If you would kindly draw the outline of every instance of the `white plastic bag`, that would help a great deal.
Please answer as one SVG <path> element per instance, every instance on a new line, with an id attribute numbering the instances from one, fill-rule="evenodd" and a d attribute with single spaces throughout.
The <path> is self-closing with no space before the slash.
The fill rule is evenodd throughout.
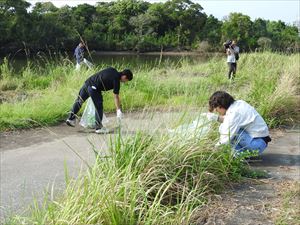
<path id="1" fill-rule="evenodd" d="M 84 58 L 83 60 L 83 64 L 84 62 L 90 70 L 93 66 L 93 64 L 91 62 Z"/>
<path id="2" fill-rule="evenodd" d="M 170 135 L 174 137 L 175 135 L 177 138 L 181 138 L 186 140 L 194 138 L 199 139 L 200 139 L 206 135 L 209 131 L 211 128 L 211 123 L 207 118 L 205 114 L 206 113 L 201 113 L 192 123 L 188 124 L 184 124 L 179 126 L 174 129 L 168 129 L 169 136 Z"/>
<path id="3" fill-rule="evenodd" d="M 95 107 L 93 102 L 91 98 L 88 99 L 88 100 L 82 116 L 80 120 L 79 124 L 85 128 L 95 128 Z M 102 125 L 103 125 L 108 123 L 109 121 L 103 112 Z"/>

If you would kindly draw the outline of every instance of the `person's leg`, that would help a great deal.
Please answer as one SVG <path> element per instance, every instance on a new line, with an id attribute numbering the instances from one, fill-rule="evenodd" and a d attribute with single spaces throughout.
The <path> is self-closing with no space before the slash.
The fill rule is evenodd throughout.
<path id="1" fill-rule="evenodd" d="M 228 79 L 231 79 L 231 74 L 233 70 L 232 69 L 232 63 L 228 62 L 228 69 L 229 67 L 228 75 Z"/>
<path id="2" fill-rule="evenodd" d="M 84 84 L 80 90 L 77 98 L 74 103 L 68 119 L 73 120 L 75 119 L 75 116 L 79 111 L 82 105 L 89 96 L 87 89 L 87 86 Z"/>
<path id="3" fill-rule="evenodd" d="M 77 62 L 76 65 L 75 69 L 78 70 L 80 69 L 80 63 Z"/>
<path id="4" fill-rule="evenodd" d="M 241 129 L 240 129 L 237 135 L 234 139 L 232 144 L 234 145 L 236 150 L 240 152 L 247 150 L 251 151 L 258 150 L 260 155 L 263 151 L 264 151 L 267 146 L 267 145 L 263 139 L 261 138 L 253 138 L 245 131 Z"/>
<path id="5" fill-rule="evenodd" d="M 237 63 L 232 63 L 232 79 L 236 78 L 235 77 L 236 72 L 237 68 Z"/>
<path id="6" fill-rule="evenodd" d="M 267 145 L 265 141 L 261 138 L 253 138 L 249 146 L 251 150 L 258 150 L 260 155 L 261 153 L 262 155 L 262 153 L 267 147 Z"/>
<path id="7" fill-rule="evenodd" d="M 103 113 L 103 98 L 101 92 L 100 92 L 94 88 L 93 87 L 89 87 L 88 89 L 89 95 L 90 95 L 95 106 L 95 113 L 96 129 L 99 129 L 103 127 L 102 123 Z"/>

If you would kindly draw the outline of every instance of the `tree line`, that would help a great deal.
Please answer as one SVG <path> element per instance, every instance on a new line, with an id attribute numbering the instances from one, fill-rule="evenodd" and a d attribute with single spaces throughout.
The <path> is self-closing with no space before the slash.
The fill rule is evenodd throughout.
<path id="1" fill-rule="evenodd" d="M 236 39 L 242 51 L 254 51 L 258 49 L 268 49 L 278 51 L 299 51 L 300 40 L 297 26 L 287 24 L 281 21 L 270 21 L 259 18 L 252 21 L 249 16 L 239 13 L 232 13 L 221 21 L 211 15 L 207 15 L 201 5 L 188 0 L 170 0 L 164 3 L 151 3 L 139 0 L 120 0 L 112 2 L 99 2 L 95 5 L 83 4 L 73 7 L 66 6 L 59 8 L 55 7 L 51 2 L 40 2 L 32 5 L 24 0 L 0 0 L 0 53 L 7 53 L 25 49 L 33 51 L 46 50 L 73 50 L 81 38 L 88 44 L 89 49 L 109 51 L 135 51 L 139 52 L 169 50 L 196 50 L 205 52 L 221 50 L 223 42 L 229 39 Z"/>

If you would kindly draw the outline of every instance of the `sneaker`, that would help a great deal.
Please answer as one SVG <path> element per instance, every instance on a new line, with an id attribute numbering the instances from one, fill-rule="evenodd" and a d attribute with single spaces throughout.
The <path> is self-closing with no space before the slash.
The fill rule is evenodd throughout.
<path id="1" fill-rule="evenodd" d="M 76 125 L 76 118 L 72 119 L 74 120 L 68 119 L 67 118 L 66 123 L 68 126 L 75 127 Z"/>
<path id="2" fill-rule="evenodd" d="M 96 128 L 95 133 L 100 134 L 108 134 L 109 133 L 109 129 L 108 129 L 104 127 L 103 127 L 99 129 L 97 129 Z"/>

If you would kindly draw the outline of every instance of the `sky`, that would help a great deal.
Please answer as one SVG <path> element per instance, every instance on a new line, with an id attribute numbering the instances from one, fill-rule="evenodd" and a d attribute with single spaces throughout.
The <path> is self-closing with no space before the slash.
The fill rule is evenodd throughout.
<path id="1" fill-rule="evenodd" d="M 267 20 L 283 21 L 288 24 L 292 24 L 296 21 L 300 21 L 300 1 L 298 0 L 191 0 L 195 3 L 199 3 L 204 9 L 203 11 L 208 15 L 212 14 L 214 16 L 220 20 L 227 16 L 232 12 L 239 12 L 244 14 L 250 16 L 252 21 L 257 18 L 261 18 Z M 96 2 L 107 2 L 110 0 L 49 0 L 56 6 L 60 7 L 64 5 L 74 6 L 85 3 L 92 5 L 95 5 Z M 37 2 L 45 2 L 50 1 L 48 0 L 25 0 L 33 5 Z M 149 2 L 166 2 L 166 0 L 146 0 Z"/>

